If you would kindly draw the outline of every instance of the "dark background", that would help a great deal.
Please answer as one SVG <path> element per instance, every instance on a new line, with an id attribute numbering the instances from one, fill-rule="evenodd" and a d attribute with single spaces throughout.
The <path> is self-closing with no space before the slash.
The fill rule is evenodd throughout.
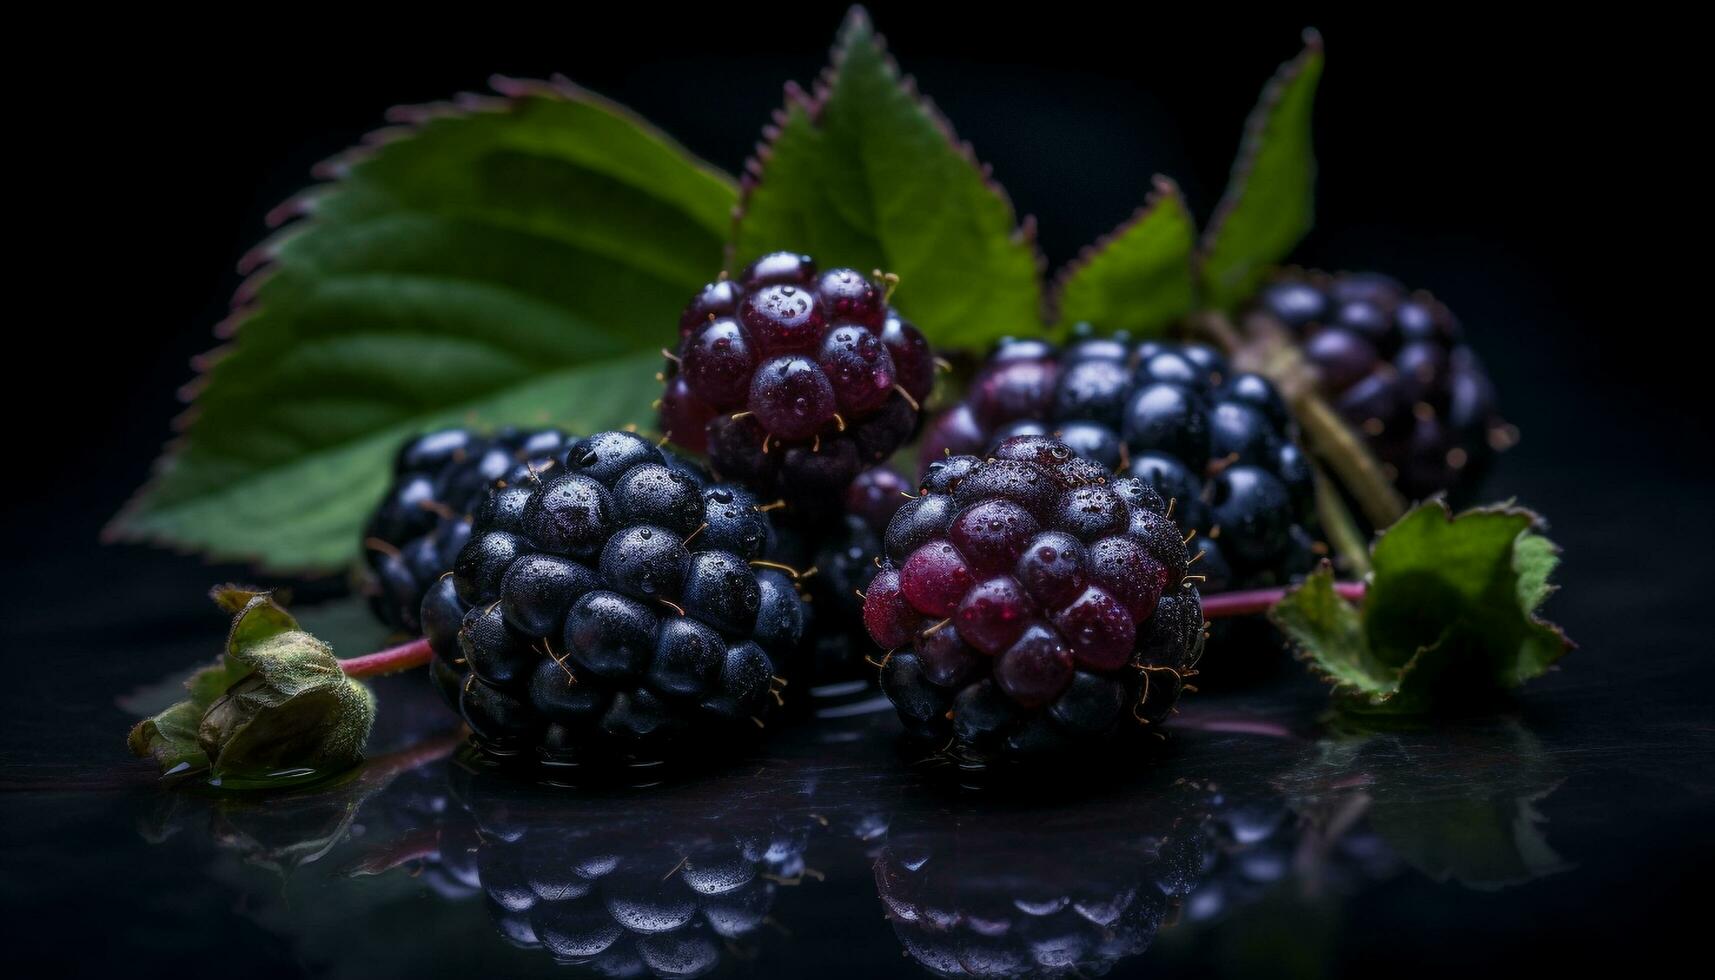
<path id="1" fill-rule="evenodd" d="M 1425 15 L 1409 21 L 1308 10 L 1119 18 L 1111 11 L 1056 4 L 1053 16 L 1000 16 L 997 9 L 878 4 L 871 11 L 897 56 L 992 167 L 1022 214 L 1035 215 L 1051 269 L 1122 220 L 1140 203 L 1153 172 L 1174 176 L 1203 220 L 1223 189 L 1245 116 L 1274 68 L 1297 52 L 1305 25 L 1321 29 L 1329 54 L 1315 115 L 1321 174 L 1317 228 L 1294 258 L 1327 269 L 1379 268 L 1444 297 L 1465 322 L 1525 437 L 1490 484 L 1491 497 L 1515 496 L 1594 542 L 1606 570 L 1634 581 L 1708 582 L 1710 478 L 1707 367 L 1676 350 L 1707 334 L 1696 238 L 1696 156 L 1675 145 L 1706 113 L 1688 102 L 1673 30 Z M 31 258 L 12 282 L 10 413 L 27 449 L 3 490 L 6 546 L 0 589 L 9 646 L 51 654 L 21 658 L 29 675 L 59 691 L 67 659 L 109 665 L 98 649 L 65 650 L 62 626 L 98 615 L 119 645 L 210 622 L 201 593 L 213 581 L 249 575 L 137 545 L 98 546 L 99 530 L 144 479 L 182 406 L 177 396 L 237 284 L 236 260 L 265 233 L 265 212 L 310 181 L 309 168 L 381 125 L 386 108 L 484 88 L 491 73 L 537 78 L 556 71 L 632 107 L 713 164 L 738 173 L 789 79 L 808 82 L 823 67 L 843 6 L 661 8 L 623 5 L 588 16 L 471 9 L 454 21 L 364 19 L 355 13 L 212 23 L 106 20 L 97 36 L 51 34 L 25 84 L 14 196 L 29 221 L 18 241 Z M 14 719 L 54 719 L 79 706 L 30 696 Z"/>
<path id="2" fill-rule="evenodd" d="M 1139 204 L 1152 172 L 1173 175 L 1203 219 L 1223 188 L 1244 116 L 1272 69 L 1297 51 L 1302 27 L 1319 26 L 1330 51 L 1316 116 L 1321 173 L 1318 227 L 1296 258 L 1326 268 L 1380 267 L 1446 298 L 1473 331 L 1527 440 L 1520 456 L 1630 458 L 1641 453 L 1680 476 L 1705 475 L 1709 417 L 1695 367 L 1642 338 L 1671 332 L 1706 301 L 1676 302 L 1668 230 L 1691 231 L 1692 157 L 1672 152 L 1670 135 L 1690 122 L 1674 110 L 1672 29 L 1631 37 L 1625 25 L 1479 22 L 1456 14 L 1405 21 L 1306 10 L 1129 20 L 1057 3 L 1054 17 L 879 3 L 871 9 L 898 56 L 1007 186 L 1020 213 L 1036 215 L 1047 260 L 1056 268 Z M 309 168 L 380 124 L 385 108 L 483 88 L 491 72 L 537 77 L 556 71 L 631 106 L 715 165 L 737 173 L 789 77 L 807 82 L 822 66 L 841 6 L 626 8 L 587 18 L 474 10 L 445 25 L 300 15 L 291 23 L 112 23 L 32 76 L 22 108 L 39 139 L 17 144 L 30 177 L 15 188 L 25 208 L 45 207 L 40 232 L 21 243 L 43 259 L 15 286 L 16 311 L 48 287 L 56 299 L 15 321 L 19 373 L 9 388 L 33 451 L 31 467 L 69 478 L 7 482 L 8 534 L 82 550 L 145 474 L 179 407 L 175 396 L 237 283 L 234 262 L 265 233 L 264 212 L 309 181 Z M 50 412 L 28 400 L 37 380 L 60 392 Z M 1590 410 L 1576 427 L 1559 423 L 1569 402 Z"/>
<path id="3" fill-rule="evenodd" d="M 1175 177 L 1201 220 L 1223 189 L 1245 115 L 1276 66 L 1299 51 L 1301 29 L 1314 23 L 1325 36 L 1329 58 L 1315 114 L 1321 173 L 1317 228 L 1295 258 L 1320 268 L 1380 268 L 1441 295 L 1463 318 L 1524 435 L 1488 488 L 1543 510 L 1563 540 L 1589 541 L 1580 557 L 1608 575 L 1586 591 L 1672 581 L 1687 598 L 1652 593 L 1652 606 L 1693 634 L 1711 543 L 1707 367 L 1681 351 L 1707 334 L 1697 229 L 1696 156 L 1675 145 L 1706 113 L 1688 102 L 1673 30 L 1440 16 L 1404 21 L 1303 10 L 1129 19 L 1061 3 L 1049 17 L 883 3 L 871 11 L 899 57 L 1008 188 L 1020 214 L 1035 214 L 1051 268 L 1129 215 L 1157 171 Z M 386 107 L 484 89 L 492 72 L 536 78 L 556 71 L 631 106 L 713 164 L 737 173 L 790 78 L 808 82 L 823 66 L 842 6 L 675 10 L 620 6 L 593 17 L 476 9 L 454 22 L 364 20 L 355 14 L 209 23 L 104 21 L 98 37 L 51 34 L 23 88 L 14 200 L 28 217 L 18 243 L 31 257 L 12 281 L 10 414 L 26 448 L 4 489 L 3 629 L 39 691 L 60 692 L 70 663 L 112 670 L 105 651 L 211 622 L 200 593 L 213 581 L 249 575 L 137 545 L 98 546 L 99 529 L 142 482 L 182 405 L 176 395 L 238 282 L 235 261 L 265 233 L 264 213 L 306 183 L 311 166 L 381 124 Z M 82 698 L 30 695 L 11 716 L 21 723 L 86 711 Z M 66 649 L 64 625 L 110 623 L 86 648 Z"/>
<path id="4" fill-rule="evenodd" d="M 1668 930 L 1659 915 L 1707 869 L 1709 685 L 1710 422 L 1707 368 L 1692 352 L 1708 331 L 1697 156 L 1678 137 L 1706 121 L 1673 25 L 1509 23 L 1450 12 L 1407 21 L 1298 9 L 1116 20 L 1112 11 L 1057 3 L 1045 13 L 870 5 L 893 50 L 1038 226 L 1051 268 L 1131 213 L 1157 171 L 1177 179 L 1201 220 L 1221 194 L 1246 111 L 1307 24 L 1322 29 L 1329 56 L 1315 115 L 1321 172 L 1317 228 L 1295 259 L 1322 268 L 1379 268 L 1444 297 L 1465 321 L 1525 439 L 1503 462 L 1488 489 L 1543 510 L 1567 555 L 1552 613 L 1584 647 L 1530 693 L 1547 730 L 1572 734 L 1584 767 L 1549 809 L 1556 839 L 1571 842 L 1587 870 L 1576 889 L 1550 883 L 1526 903 L 1486 905 L 1447 927 L 1476 935 L 1483 915 L 1501 966 L 1623 956 Z M 789 78 L 807 82 L 823 65 L 842 7 L 709 6 L 679 12 L 637 5 L 574 17 L 495 7 L 364 22 L 352 10 L 270 11 L 271 21 L 112 19 L 13 38 L 27 56 L 15 85 L 11 195 L 22 262 L 12 265 L 7 398 L 21 446 L 4 487 L 0 620 L 10 664 L 0 790 L 148 787 L 154 775 L 119 747 L 127 719 L 112 696 L 210 655 L 223 625 L 200 596 L 210 583 L 247 573 L 144 547 L 98 545 L 98 530 L 144 479 L 181 406 L 175 397 L 237 284 L 236 259 L 265 233 L 263 214 L 308 181 L 310 167 L 381 124 L 385 108 L 484 88 L 489 74 L 566 76 L 632 107 L 710 162 L 737 173 Z M 1411 902 L 1373 905 L 1375 943 L 1352 954 L 1363 967 L 1457 960 Z M 129 803 L 99 794 L 83 804 L 133 848 Z M 66 883 L 43 910 L 74 909 L 90 897 Z M 42 852 L 45 882 L 60 850 Z"/>

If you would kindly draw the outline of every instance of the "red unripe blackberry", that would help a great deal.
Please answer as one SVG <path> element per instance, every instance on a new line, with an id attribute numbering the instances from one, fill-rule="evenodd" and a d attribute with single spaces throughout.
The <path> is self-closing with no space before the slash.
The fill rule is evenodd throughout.
<path id="1" fill-rule="evenodd" d="M 1160 498 L 1088 464 L 1063 443 L 1033 435 L 1001 441 L 990 458 L 952 457 L 941 461 L 925 479 L 921 495 L 899 508 L 888 528 L 881 568 L 867 589 L 863 618 L 873 640 L 888 651 L 881 682 L 909 730 L 970 764 L 1072 748 L 1164 717 L 1203 647 L 1199 592 L 1185 576 L 1189 557 L 1176 527 L 1159 513 Z"/>
<path id="2" fill-rule="evenodd" d="M 835 513 L 840 495 L 862 469 L 883 462 L 915 434 L 933 384 L 936 360 L 922 334 L 886 305 L 886 291 L 861 272 L 843 267 L 820 272 L 810 257 L 781 251 L 758 258 L 736 279 L 708 284 L 688 305 L 681 322 L 681 339 L 665 370 L 666 388 L 660 406 L 661 427 L 678 446 L 707 453 L 712 468 L 724 478 L 743 482 L 766 497 L 779 497 L 819 518 Z"/>

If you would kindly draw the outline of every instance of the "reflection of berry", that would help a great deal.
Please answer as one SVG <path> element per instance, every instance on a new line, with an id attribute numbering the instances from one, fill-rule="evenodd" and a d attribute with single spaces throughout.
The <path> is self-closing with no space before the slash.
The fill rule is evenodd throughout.
<path id="1" fill-rule="evenodd" d="M 497 932 L 512 945 L 543 950 L 561 964 L 589 966 L 598 976 L 704 977 L 760 938 L 757 932 L 773 911 L 782 887 L 802 879 L 809 824 L 715 801 L 715 812 L 636 809 L 619 816 L 612 808 L 569 809 L 565 794 L 526 788 L 513 779 L 455 770 L 455 782 L 474 829 L 474 866 Z"/>
<path id="2" fill-rule="evenodd" d="M 463 429 L 446 429 L 419 436 L 404 444 L 396 455 L 393 482 L 365 528 L 365 550 L 375 589 L 370 598 L 372 611 L 389 626 L 412 633 L 420 632 L 419 609 L 430 584 L 452 567 L 453 560 L 469 539 L 472 513 L 493 483 L 532 465 L 545 474 L 570 440 L 559 430 L 522 431 L 507 429 L 485 437 Z"/>
<path id="3" fill-rule="evenodd" d="M 1169 513 L 1184 533 L 1196 532 L 1191 544 L 1204 592 L 1279 585 L 1310 571 L 1321 548 L 1309 529 L 1314 512 L 1314 479 L 1308 459 L 1294 442 L 1286 405 L 1270 382 L 1256 374 L 1230 372 L 1223 357 L 1208 347 L 1085 336 L 1060 352 L 1039 340 L 1004 341 L 979 370 L 964 401 L 933 420 L 924 444 L 924 460 L 932 463 L 946 453 L 984 455 L 1001 439 L 1021 435 L 1052 435 L 1099 468 L 1139 479 L 1170 505 Z"/>
<path id="4" fill-rule="evenodd" d="M 766 255 L 752 263 L 735 282 L 723 280 L 706 286 L 689 304 L 681 320 L 681 342 L 667 366 L 660 424 L 678 446 L 708 454 L 713 467 L 724 477 L 826 513 L 825 501 L 837 498 L 864 467 L 886 460 L 916 430 L 920 405 L 930 392 L 935 366 L 922 334 L 887 307 L 883 291 L 857 270 L 837 269 L 819 273 L 810 257 L 783 252 Z"/>
<path id="5" fill-rule="evenodd" d="M 1051 830 L 1054 847 L 1043 847 L 1044 828 L 1033 821 L 1028 825 L 991 812 L 965 826 L 949 818 L 893 820 L 874 866 L 878 897 L 906 954 L 934 974 L 943 977 L 1026 978 L 1090 977 L 1104 975 L 1120 961 L 1143 954 L 1198 879 L 1204 859 L 1203 812 L 1194 791 L 1152 798 L 1150 811 L 1091 815 L 1091 810 L 1054 820 Z"/>
<path id="6" fill-rule="evenodd" d="M 1464 343 L 1459 323 L 1446 306 L 1424 292 L 1410 293 L 1396 280 L 1379 274 L 1310 274 L 1271 283 L 1259 295 L 1257 308 L 1291 329 L 1303 342 L 1305 355 L 1317 371 L 1321 390 L 1350 424 L 1359 430 L 1405 496 L 1415 499 L 1471 487 L 1496 449 L 1510 445 L 1517 435 L 1497 414 L 1495 390 L 1475 353 Z"/>
<path id="7" fill-rule="evenodd" d="M 899 509 L 888 526 L 883 563 L 866 591 L 863 617 L 873 641 L 890 651 L 882 669 L 882 684 L 909 729 L 968 761 L 1039 754 L 1110 735 L 1131 723 L 1160 721 L 1171 709 L 1204 641 L 1199 593 L 1186 577 L 1189 557 L 1177 528 L 1162 514 L 1162 501 L 1141 479 L 1108 479 L 1107 471 L 1075 455 L 1068 445 L 1039 435 L 1003 439 L 987 461 L 957 456 L 932 464 L 921 495 Z"/>
<path id="8" fill-rule="evenodd" d="M 604 432 L 571 444 L 552 473 L 495 488 L 480 509 L 471 536 L 447 575 L 430 589 L 421 609 L 426 634 L 440 661 L 432 675 L 444 692 L 456 683 L 458 708 L 484 748 L 500 755 L 534 748 L 545 761 L 570 761 L 597 749 L 652 752 L 682 736 L 747 726 L 773 702 L 777 661 L 799 641 L 804 614 L 794 583 L 779 571 L 751 566 L 769 547 L 773 531 L 752 495 L 737 487 L 713 482 L 630 432 Z"/>

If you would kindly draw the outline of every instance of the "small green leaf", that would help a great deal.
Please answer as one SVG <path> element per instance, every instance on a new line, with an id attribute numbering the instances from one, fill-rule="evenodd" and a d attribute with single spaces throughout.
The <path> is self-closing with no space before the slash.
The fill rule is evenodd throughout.
<path id="1" fill-rule="evenodd" d="M 893 302 L 939 346 L 974 348 L 1006 334 L 1025 335 L 1041 333 L 1039 262 L 1028 223 L 1021 229 L 1009 200 L 939 114 L 900 73 L 863 11 L 854 7 L 839 34 L 831 66 L 812 94 L 789 86 L 786 104 L 750 169 L 733 235 L 732 260 L 741 264 L 772 250 L 789 249 L 812 253 L 822 264 L 884 270 L 901 277 Z"/>
<path id="2" fill-rule="evenodd" d="M 1346 708 L 1416 714 L 1485 699 L 1542 674 L 1572 646 L 1559 628 L 1536 617 L 1536 609 L 1552 590 L 1547 578 L 1558 559 L 1554 545 L 1535 531 L 1537 517 L 1527 510 L 1506 506 L 1476 509 L 1454 517 L 1440 500 L 1420 504 L 1379 536 L 1372 550 L 1372 571 L 1362 612 L 1345 605 L 1332 588 L 1332 572 L 1325 567 L 1284 598 L 1271 612 L 1271 619 L 1329 677 Z"/>
<path id="3" fill-rule="evenodd" d="M 1201 269 L 1206 304 L 1228 310 L 1247 299 L 1273 266 L 1284 259 L 1313 226 L 1316 167 L 1311 132 L 1311 110 L 1324 62 L 1322 40 L 1315 31 L 1306 31 L 1302 53 L 1282 67 L 1266 87 L 1246 126 L 1228 185 L 1203 237 Z"/>
<path id="4" fill-rule="evenodd" d="M 582 432 L 650 419 L 661 343 L 671 338 L 682 303 L 720 268 L 737 193 L 733 183 L 618 107 L 560 81 L 538 84 L 499 80 L 500 96 L 394 112 L 400 123 L 321 171 L 334 178 L 278 212 L 296 220 L 252 254 L 254 268 L 221 332 L 235 341 L 202 360 L 195 407 L 151 482 L 109 526 L 109 537 L 151 540 L 289 572 L 326 572 L 356 557 L 363 519 L 388 482 L 391 456 L 402 439 L 439 425 L 557 424 Z"/>
<path id="5" fill-rule="evenodd" d="M 1080 322 L 1088 322 L 1106 330 L 1124 330 L 1141 337 L 1159 335 L 1196 306 L 1192 259 L 1196 228 L 1175 183 L 1157 175 L 1149 200 L 1128 221 L 1091 247 L 1063 271 L 1058 282 L 1056 328 L 1063 331 Z"/>
<path id="6" fill-rule="evenodd" d="M 274 787 L 318 779 L 350 768 L 361 760 L 375 712 L 374 697 L 364 685 L 347 677 L 327 644 L 299 628 L 292 616 L 267 593 L 224 585 L 210 593 L 219 606 L 234 613 L 225 654 L 215 664 L 196 671 L 185 683 L 189 698 L 134 726 L 127 741 L 135 756 L 153 758 L 166 776 L 181 776 L 206 771 L 214 783 L 232 788 Z"/>
<path id="7" fill-rule="evenodd" d="M 165 777 L 177 777 L 208 768 L 208 760 L 198 741 L 197 735 L 202 709 L 192 701 L 181 701 L 152 717 L 137 723 L 128 735 L 128 747 L 138 758 L 152 758 Z"/>

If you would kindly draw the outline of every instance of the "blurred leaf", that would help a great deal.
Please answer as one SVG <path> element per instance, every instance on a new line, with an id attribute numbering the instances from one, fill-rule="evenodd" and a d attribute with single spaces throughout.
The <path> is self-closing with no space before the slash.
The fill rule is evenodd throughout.
<path id="1" fill-rule="evenodd" d="M 1122 225 L 1087 250 L 1062 272 L 1057 286 L 1057 329 L 1063 331 L 1080 322 L 1089 322 L 1105 331 L 1122 329 L 1140 337 L 1159 335 L 1196 306 L 1192 259 L 1196 229 L 1175 183 L 1158 175 L 1148 202 Z"/>
<path id="2" fill-rule="evenodd" d="M 226 559 L 250 559 L 276 571 L 315 572 L 336 569 L 356 555 L 363 518 L 388 481 L 392 453 L 403 438 L 439 425 L 554 422 L 582 432 L 648 419 L 659 346 L 671 336 L 683 302 L 720 267 L 736 191 L 731 182 L 622 109 L 561 81 L 545 84 L 500 81 L 500 95 L 395 111 L 398 123 L 319 172 L 333 178 L 276 212 L 295 220 L 246 259 L 250 274 L 220 332 L 237 340 L 199 361 L 204 374 L 188 389 L 197 400 L 151 482 L 109 526 L 109 537 L 152 540 Z"/>
<path id="3" fill-rule="evenodd" d="M 840 31 L 831 66 L 810 94 L 789 85 L 786 104 L 750 169 L 733 238 L 733 263 L 742 264 L 770 251 L 785 249 L 808 252 L 824 265 L 886 270 L 901 277 L 894 302 L 937 346 L 974 348 L 1004 335 L 1028 335 L 1042 332 L 1039 263 L 1029 226 L 1020 227 L 1010 201 L 940 115 L 899 72 L 863 10 L 854 8 Z"/>
<path id="4" fill-rule="evenodd" d="M 1372 549 L 1373 570 L 1361 613 L 1334 594 L 1331 569 L 1324 567 L 1275 606 L 1270 617 L 1334 684 L 1343 707 L 1361 711 L 1415 713 L 1479 702 L 1541 674 L 1572 645 L 1557 627 L 1535 616 L 1537 608 L 1552 590 L 1547 578 L 1558 560 L 1554 545 L 1535 531 L 1537 515 L 1508 505 L 1474 510 L 1454 517 L 1439 499 L 1419 505 L 1378 537 Z"/>
<path id="5" fill-rule="evenodd" d="M 1311 110 L 1324 62 L 1322 40 L 1315 31 L 1306 31 L 1304 51 L 1281 68 L 1264 90 L 1247 123 L 1229 183 L 1205 233 L 1202 245 L 1202 278 L 1206 305 L 1228 310 L 1247 299 L 1273 266 L 1283 260 L 1313 226 L 1316 167 L 1311 132 Z"/>

